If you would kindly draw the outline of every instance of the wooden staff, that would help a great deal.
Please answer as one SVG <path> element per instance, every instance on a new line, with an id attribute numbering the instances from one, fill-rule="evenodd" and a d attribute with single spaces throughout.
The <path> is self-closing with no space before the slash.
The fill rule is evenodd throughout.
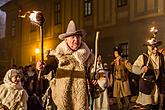
<path id="1" fill-rule="evenodd" d="M 95 53 L 94 66 L 94 73 L 93 78 L 95 79 L 96 72 L 97 66 L 97 62 L 98 48 L 98 44 L 99 32 L 96 33 L 95 44 Z M 92 93 L 93 95 L 92 91 L 93 93 L 95 88 L 93 86 L 89 86 L 91 87 L 91 91 L 90 102 L 90 110 L 93 110 L 93 100 Z"/>
<path id="2" fill-rule="evenodd" d="M 149 54 L 146 66 L 148 67 L 151 57 L 151 54 Z M 144 78 L 145 74 L 144 72 L 142 75 L 142 78 Z"/>
<path id="3" fill-rule="evenodd" d="M 95 53 L 94 66 L 94 74 L 95 72 L 94 77 L 95 77 L 97 67 L 97 63 L 98 51 L 98 43 L 99 33 L 101 32 L 97 32 L 96 34 L 95 43 Z"/>

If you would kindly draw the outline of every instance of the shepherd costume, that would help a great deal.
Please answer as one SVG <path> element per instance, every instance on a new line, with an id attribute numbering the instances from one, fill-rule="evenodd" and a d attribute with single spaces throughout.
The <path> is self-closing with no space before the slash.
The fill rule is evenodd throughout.
<path id="1" fill-rule="evenodd" d="M 139 83 L 139 95 L 136 101 L 137 104 L 141 104 L 142 105 L 148 110 L 147 108 L 151 109 L 153 105 L 157 105 L 159 102 L 158 98 L 161 92 L 162 94 L 163 90 L 162 85 L 163 83 L 161 82 L 164 82 L 164 58 L 162 54 L 158 52 L 155 54 L 153 54 L 149 51 L 146 52 L 148 53 L 144 53 L 138 57 L 134 63 L 132 68 L 132 72 L 136 74 L 141 75 L 141 79 L 143 75 L 144 74 L 144 78 L 147 81 L 152 83 L 153 87 L 146 87 L 147 85 L 147 83 L 144 83 L 142 86 L 142 83 Z M 148 46 L 152 46 L 150 47 L 154 48 L 160 45 L 162 43 L 159 41 L 157 41 L 155 37 L 153 37 L 144 45 Z M 144 65 L 145 67 L 147 64 L 148 67 L 148 69 L 147 73 L 143 73 L 141 69 Z M 147 63 L 148 61 L 149 61 L 148 66 Z"/>
<path id="2" fill-rule="evenodd" d="M 88 105 L 89 101 L 88 103 L 87 81 L 86 74 L 88 74 L 85 67 L 87 67 L 93 63 L 93 57 L 87 45 L 82 41 L 81 45 L 78 50 L 74 51 L 69 48 L 65 41 L 62 41 L 56 48 L 56 49 L 51 51 L 50 54 L 51 55 L 55 55 L 58 61 L 58 65 L 55 78 L 51 81 L 52 97 L 54 101 L 57 106 L 58 110 L 87 110 L 89 106 Z M 82 36 L 85 36 L 85 33 L 81 30 L 76 30 L 76 28 L 75 23 L 71 20 L 68 26 L 66 33 L 64 33 L 60 35 L 59 36 L 60 39 L 63 40 L 67 37 L 71 36 L 72 35 L 78 34 Z"/>

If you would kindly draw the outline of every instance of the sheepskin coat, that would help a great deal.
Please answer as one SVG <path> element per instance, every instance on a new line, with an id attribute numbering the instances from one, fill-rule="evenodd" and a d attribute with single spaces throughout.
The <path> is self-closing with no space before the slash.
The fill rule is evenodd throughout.
<path id="1" fill-rule="evenodd" d="M 91 65 L 93 62 L 92 54 L 91 54 L 90 50 L 84 42 L 83 41 L 80 47 L 77 51 L 72 51 L 67 45 L 65 41 L 62 41 L 56 48 L 56 49 L 50 52 L 50 55 L 55 55 L 58 60 L 58 67 L 56 73 L 56 77 L 52 80 L 51 85 L 52 93 L 52 97 L 54 101 L 57 106 L 58 110 L 87 110 L 88 108 L 87 85 L 85 84 L 87 84 L 86 77 L 85 78 L 86 71 L 85 66 Z"/>
<path id="2" fill-rule="evenodd" d="M 4 78 L 4 84 L 0 85 L 0 100 L 1 104 L 5 106 L 10 110 L 27 110 L 27 105 L 28 95 L 27 93 L 23 88 L 20 83 L 18 84 L 17 85 L 11 82 L 11 77 L 12 71 L 17 71 L 14 69 L 10 69 L 6 74 Z"/>

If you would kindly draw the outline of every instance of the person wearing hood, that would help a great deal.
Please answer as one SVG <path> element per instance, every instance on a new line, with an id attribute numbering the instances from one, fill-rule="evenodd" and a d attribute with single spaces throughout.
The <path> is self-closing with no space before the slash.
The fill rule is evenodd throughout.
<path id="1" fill-rule="evenodd" d="M 145 45 L 147 48 L 147 52 L 140 55 L 139 56 L 135 61 L 132 68 L 132 72 L 136 74 L 140 75 L 139 84 L 139 93 L 136 103 L 141 105 L 141 108 L 143 108 L 146 110 L 162 110 L 163 105 L 163 101 L 161 95 L 159 94 L 163 94 L 163 87 L 164 77 L 164 56 L 160 53 L 158 51 L 158 46 L 160 46 L 162 42 L 157 40 L 155 35 L 149 39 Z M 159 103 L 159 98 L 161 99 Z M 158 106 L 159 105 L 161 106 Z"/>
<path id="2" fill-rule="evenodd" d="M 82 37 L 86 35 L 86 32 L 83 30 L 79 30 L 76 28 L 75 21 L 71 20 L 68 25 L 66 32 L 59 35 L 59 39 L 63 40 L 62 41 L 56 48 L 56 49 L 50 51 L 49 55 L 53 55 L 57 58 L 58 66 L 56 72 L 55 78 L 52 79 L 50 84 L 52 92 L 52 96 L 53 100 L 56 105 L 58 110 L 88 110 L 89 105 L 87 82 L 86 74 L 88 74 L 86 70 L 86 66 L 87 68 L 94 63 L 93 59 L 94 60 L 93 56 L 90 50 L 86 44 L 86 43 L 82 41 Z M 42 65 L 38 62 L 36 66 L 39 71 L 42 67 Z"/>
<path id="3" fill-rule="evenodd" d="M 96 73 L 95 78 L 96 76 L 97 83 L 98 85 L 96 86 L 99 86 L 99 93 L 98 97 L 95 97 L 93 101 L 93 110 L 108 110 L 110 109 L 109 102 L 108 93 L 108 89 L 107 89 L 109 86 L 109 78 L 108 74 L 109 76 L 109 71 L 107 71 L 104 67 L 101 55 L 100 54 L 97 58 Z M 93 69 L 90 71 L 94 71 L 94 67 Z"/>
<path id="4" fill-rule="evenodd" d="M 0 105 L 1 109 L 3 108 L 5 110 L 27 110 L 27 105 L 28 95 L 26 91 L 24 89 L 21 84 L 21 77 L 18 70 L 14 69 L 11 69 L 7 71 L 3 81 L 4 81 L 4 84 L 1 84 L 0 87 Z"/>

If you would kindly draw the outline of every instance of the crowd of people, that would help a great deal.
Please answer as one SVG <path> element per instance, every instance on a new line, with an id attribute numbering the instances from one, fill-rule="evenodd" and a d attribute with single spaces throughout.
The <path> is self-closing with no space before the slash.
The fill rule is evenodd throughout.
<path id="1" fill-rule="evenodd" d="M 111 106 L 109 98 L 115 98 L 118 110 L 133 110 L 137 109 L 150 110 L 163 110 L 165 109 L 163 105 L 164 100 L 165 86 L 165 77 L 164 56 L 158 50 L 158 46 L 160 46 L 161 42 L 157 40 L 155 36 L 151 36 L 151 37 L 145 45 L 147 49 L 147 51 L 140 55 L 132 65 L 128 60 L 122 58 L 122 51 L 119 46 L 115 46 L 113 53 L 114 58 L 112 62 L 108 64 L 102 61 L 101 54 L 99 54 L 96 60 L 96 66 L 94 63 L 95 57 L 94 55 L 84 41 L 82 41 L 82 37 L 86 35 L 86 32 L 83 30 L 78 30 L 73 20 L 71 20 L 68 25 L 66 32 L 59 35 L 59 37 L 62 41 L 55 49 L 48 52 L 47 56 L 48 60 L 44 62 L 38 61 L 36 65 L 30 65 L 23 67 L 18 67 L 14 66 L 6 72 L 3 82 L 0 86 L 0 109 L 7 110 L 110 110 L 112 105 Z M 136 103 L 132 108 L 130 105 L 130 98 L 134 95 L 138 95 Z M 138 78 L 133 78 L 133 76 L 138 76 Z M 139 92 L 136 94 L 135 91 Z"/>

